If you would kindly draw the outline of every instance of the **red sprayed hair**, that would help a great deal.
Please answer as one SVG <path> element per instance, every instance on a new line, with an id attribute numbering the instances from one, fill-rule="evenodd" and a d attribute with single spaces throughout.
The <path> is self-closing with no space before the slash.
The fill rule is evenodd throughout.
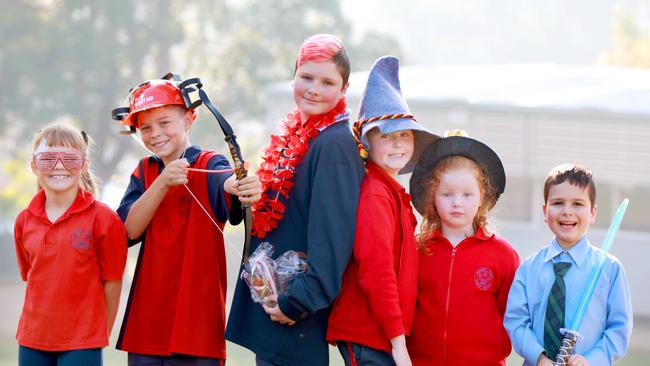
<path id="1" fill-rule="evenodd" d="M 343 87 L 348 83 L 350 71 L 350 63 L 342 42 L 340 38 L 334 35 L 328 34 L 316 34 L 305 40 L 300 48 L 296 62 L 295 69 L 308 62 L 323 62 L 330 61 L 336 64 L 337 68 L 343 79 Z"/>

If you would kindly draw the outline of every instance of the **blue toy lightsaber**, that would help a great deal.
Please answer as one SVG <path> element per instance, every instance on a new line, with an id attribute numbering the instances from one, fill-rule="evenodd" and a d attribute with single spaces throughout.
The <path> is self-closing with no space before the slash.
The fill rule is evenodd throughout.
<path id="1" fill-rule="evenodd" d="M 568 363 L 568 359 L 572 352 L 579 335 L 578 330 L 583 319 L 604 266 L 607 255 L 613 243 L 615 234 L 617 233 L 629 203 L 629 199 L 624 199 L 618 208 L 612 220 L 603 243 L 597 265 L 591 271 L 585 292 L 583 294 L 575 315 L 572 322 L 569 327 L 560 331 L 564 334 L 562 343 L 554 362 L 554 366 L 566 366 Z"/>

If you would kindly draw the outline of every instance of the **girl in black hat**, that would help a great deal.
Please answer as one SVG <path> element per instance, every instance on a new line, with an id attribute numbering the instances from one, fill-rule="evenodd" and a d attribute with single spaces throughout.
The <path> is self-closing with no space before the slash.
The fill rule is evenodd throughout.
<path id="1" fill-rule="evenodd" d="M 518 255 L 508 242 L 488 231 L 486 217 L 505 187 L 505 174 L 500 159 L 487 145 L 464 136 L 453 136 L 437 140 L 424 150 L 411 178 L 410 185 L 414 205 L 423 217 L 418 243 L 419 257 L 418 293 L 413 327 L 407 344 L 413 365 L 506 365 L 505 360 L 511 350 L 511 344 L 502 323 L 508 292 L 520 260 Z"/>

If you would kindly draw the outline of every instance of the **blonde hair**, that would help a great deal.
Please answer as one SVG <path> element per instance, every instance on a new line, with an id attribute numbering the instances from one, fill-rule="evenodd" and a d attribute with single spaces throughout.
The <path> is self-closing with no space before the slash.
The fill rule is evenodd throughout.
<path id="1" fill-rule="evenodd" d="M 33 142 L 33 150 L 35 154 L 41 143 L 48 147 L 66 147 L 75 149 L 82 153 L 89 165 L 88 155 L 89 157 L 89 147 L 92 141 L 86 132 L 78 129 L 66 123 L 55 123 L 47 126 L 37 132 L 34 137 Z M 95 196 L 98 191 L 96 180 L 89 167 L 84 171 L 82 171 L 80 179 L 80 187 Z M 40 182 L 38 184 L 39 189 L 42 188 Z"/>
<path id="2" fill-rule="evenodd" d="M 476 162 L 466 157 L 459 155 L 454 155 L 441 160 L 436 164 L 426 185 L 427 187 L 424 204 L 425 210 L 420 228 L 420 233 L 418 237 L 418 249 L 427 253 L 425 246 L 425 242 L 441 227 L 441 220 L 435 205 L 435 193 L 439 186 L 441 177 L 443 173 L 460 169 L 471 169 L 475 174 L 481 194 L 481 203 L 475 216 L 473 222 L 473 227 L 475 231 L 480 227 L 487 231 L 488 229 L 489 221 L 487 216 L 490 209 L 496 201 L 496 194 L 486 174 Z"/>

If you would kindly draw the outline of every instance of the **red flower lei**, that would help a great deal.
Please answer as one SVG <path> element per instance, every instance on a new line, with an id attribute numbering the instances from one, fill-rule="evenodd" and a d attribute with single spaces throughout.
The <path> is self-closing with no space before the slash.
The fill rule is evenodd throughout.
<path id="1" fill-rule="evenodd" d="M 298 109 L 288 114 L 282 123 L 283 130 L 281 135 L 271 135 L 269 146 L 265 149 L 261 166 L 256 173 L 262 184 L 263 193 L 260 200 L 253 205 L 253 213 L 252 234 L 260 238 L 264 238 L 266 234 L 278 226 L 278 222 L 284 218 L 285 204 L 279 200 L 279 195 L 289 200 L 289 193 L 293 186 L 293 179 L 297 165 L 301 163 L 308 150 L 310 141 L 319 135 L 319 129 L 323 129 L 336 122 L 336 117 L 345 112 L 346 105 L 345 98 L 342 98 L 332 110 L 325 114 L 311 117 L 305 123 L 301 123 L 300 113 Z M 276 192 L 271 194 L 270 190 Z"/>

